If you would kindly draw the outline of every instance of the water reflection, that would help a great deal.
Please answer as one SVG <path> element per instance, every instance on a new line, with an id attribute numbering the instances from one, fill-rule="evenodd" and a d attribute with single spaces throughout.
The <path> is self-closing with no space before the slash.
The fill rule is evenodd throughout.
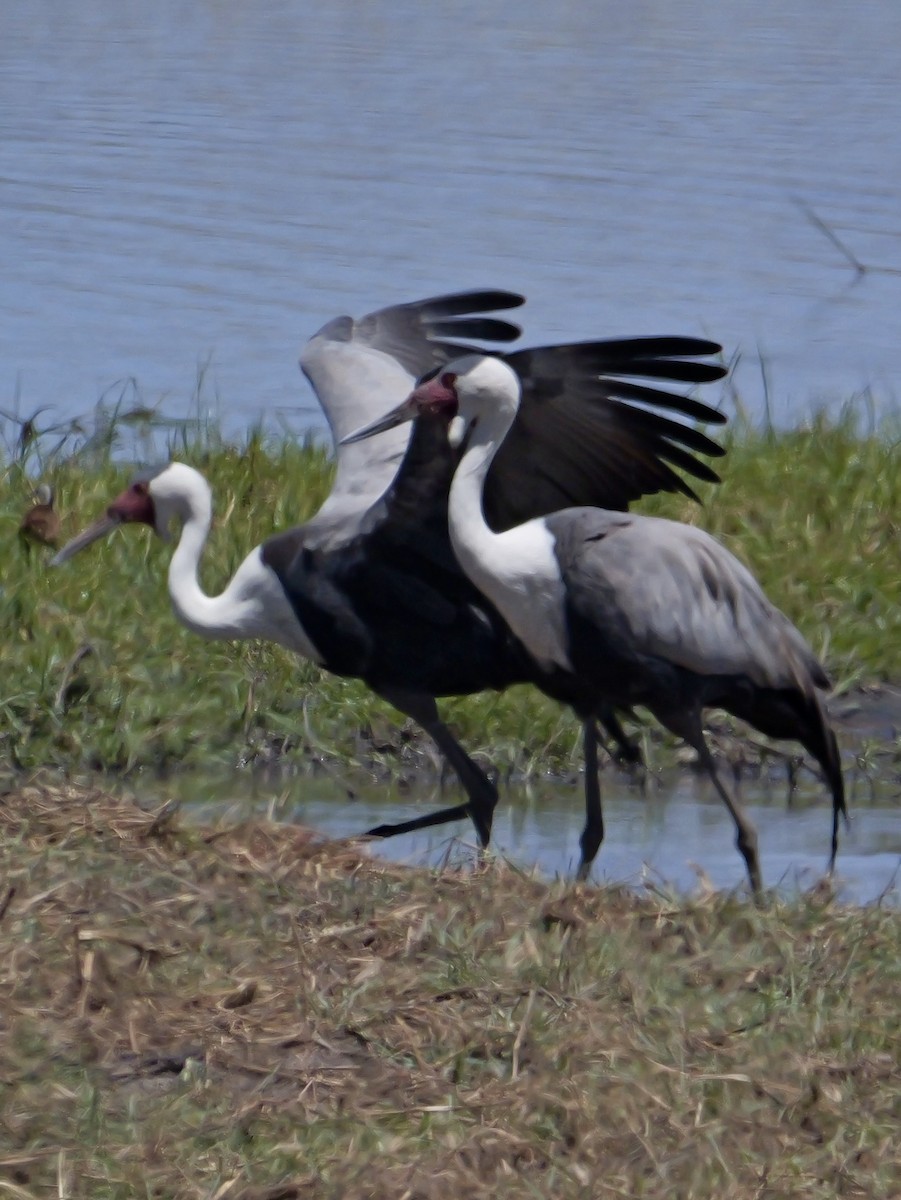
<path id="1" fill-rule="evenodd" d="M 604 809 L 607 834 L 591 876 L 595 882 L 640 885 L 647 880 L 690 893 L 703 877 L 719 890 L 745 886 L 745 870 L 734 844 L 734 829 L 722 804 L 703 782 L 681 777 L 672 788 L 656 784 L 646 797 L 633 787 L 605 779 Z M 380 787 L 350 787 L 340 778 L 299 779 L 275 784 L 239 775 L 218 781 L 176 778 L 164 793 L 184 798 L 188 810 L 212 819 L 225 813 L 268 812 L 279 819 L 295 821 L 331 837 L 352 836 L 383 821 L 404 821 L 449 801 L 435 789 L 416 796 Z M 789 894 L 812 886 L 825 874 L 832 814 L 818 785 L 803 783 L 786 806 L 784 793 L 743 783 L 742 800 L 759 833 L 764 885 L 777 887 Z M 582 812 L 581 783 L 518 787 L 517 803 L 503 793 L 494 825 L 494 850 L 525 869 L 536 867 L 545 876 L 572 877 L 577 864 Z M 876 785 L 868 803 L 852 801 L 852 828 L 842 832 L 837 872 L 842 899 L 855 903 L 873 903 L 885 894 L 897 902 L 901 863 L 901 811 L 889 785 Z M 415 865 L 432 865 L 470 855 L 471 828 L 462 823 L 371 843 L 373 854 Z"/>

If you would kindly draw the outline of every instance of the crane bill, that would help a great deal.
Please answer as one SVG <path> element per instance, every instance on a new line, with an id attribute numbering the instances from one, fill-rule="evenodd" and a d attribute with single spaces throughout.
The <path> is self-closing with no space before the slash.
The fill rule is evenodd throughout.
<path id="1" fill-rule="evenodd" d="M 386 431 L 415 418 L 419 410 L 413 399 L 409 398 L 380 418 L 342 438 L 339 444 L 343 446 L 359 442 Z"/>
<path id="2" fill-rule="evenodd" d="M 121 518 L 110 514 L 106 514 L 69 541 L 50 561 L 51 566 L 60 566 L 89 545 L 105 535 L 121 524 Z"/>

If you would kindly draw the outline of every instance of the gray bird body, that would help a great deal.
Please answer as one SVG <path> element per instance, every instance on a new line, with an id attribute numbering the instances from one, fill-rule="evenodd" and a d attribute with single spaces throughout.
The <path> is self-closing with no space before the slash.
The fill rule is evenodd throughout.
<path id="1" fill-rule="evenodd" d="M 829 686 L 826 674 L 800 632 L 768 599 L 749 570 L 719 542 L 698 527 L 660 518 L 579 507 L 548 516 L 544 521 L 554 537 L 556 556 L 572 613 L 597 625 L 593 653 L 602 660 L 640 663 L 648 667 L 656 661 L 706 676 L 746 675 L 752 684 L 773 689 L 795 687 L 803 680 L 822 688 Z M 642 687 L 639 675 L 622 684 L 631 695 L 622 701 L 631 704 Z"/>
<path id="2" fill-rule="evenodd" d="M 754 893 L 762 891 L 756 833 L 710 754 L 703 734 L 702 713 L 707 706 L 722 707 L 772 737 L 797 739 L 819 761 L 832 791 L 833 819 L 830 870 L 837 853 L 839 816 L 846 811 L 838 747 L 820 695 L 829 685 L 826 673 L 800 632 L 767 598 L 749 570 L 719 542 L 698 528 L 673 521 L 587 506 L 567 508 L 496 533 L 485 520 L 482 490 L 495 455 L 517 414 L 521 392 L 515 373 L 495 357 L 468 356 L 449 364 L 439 377 L 420 386 L 398 413 L 427 412 L 461 420 L 465 449 L 451 485 L 448 509 L 451 543 L 464 571 L 495 607 L 532 656 L 545 667 L 579 683 L 579 712 L 592 711 L 603 719 L 615 709 L 641 704 L 695 748 L 731 815 Z M 583 878 L 601 843 L 603 830 L 599 790 L 590 795 L 589 776 L 594 774 L 593 748 L 586 739 L 586 826 L 581 839 Z"/>

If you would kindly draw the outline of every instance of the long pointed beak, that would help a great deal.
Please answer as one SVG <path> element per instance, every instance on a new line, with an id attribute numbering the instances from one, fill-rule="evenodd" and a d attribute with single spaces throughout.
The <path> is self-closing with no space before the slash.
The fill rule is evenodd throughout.
<path id="1" fill-rule="evenodd" d="M 382 417 L 341 439 L 339 445 L 349 445 L 369 438 L 379 433 L 387 431 L 415 418 L 418 412 L 418 408 L 412 397 L 405 400 L 399 405 Z"/>
<path id="2" fill-rule="evenodd" d="M 50 560 L 50 566 L 56 566 L 61 565 L 92 543 L 105 535 L 122 523 L 119 517 L 107 513 L 102 517 L 73 538 Z"/>

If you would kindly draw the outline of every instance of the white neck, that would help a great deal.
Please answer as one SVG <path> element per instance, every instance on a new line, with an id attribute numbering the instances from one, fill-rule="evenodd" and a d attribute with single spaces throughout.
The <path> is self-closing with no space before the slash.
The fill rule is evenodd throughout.
<path id="1" fill-rule="evenodd" d="M 208 596 L 202 591 L 198 578 L 199 563 L 210 529 L 212 517 L 211 498 L 208 487 L 199 475 L 187 482 L 183 471 L 179 487 L 157 501 L 158 512 L 164 526 L 170 516 L 182 520 L 181 534 L 169 567 L 167 588 L 178 619 L 193 632 L 210 639 L 240 640 L 257 637 L 276 642 L 315 661 L 321 661 L 321 657 L 301 626 L 277 577 L 262 561 L 259 547 L 252 551 L 239 567 L 225 589 L 217 596 Z"/>
<path id="2" fill-rule="evenodd" d="M 453 549 L 464 572 L 499 611 L 510 627 L 539 662 L 570 668 L 564 613 L 565 599 L 554 549 L 554 540 L 543 520 L 533 520 L 503 533 L 494 533 L 485 521 L 482 502 L 484 482 L 494 456 L 516 414 L 499 405 L 482 411 L 454 477 L 449 494 L 449 528 Z"/>
<path id="3" fill-rule="evenodd" d="M 448 510 L 451 539 L 456 554 L 466 573 L 474 579 L 473 572 L 484 575 L 483 564 L 490 564 L 498 543 L 504 536 L 494 533 L 486 523 L 483 508 L 483 492 L 486 476 L 497 451 L 512 422 L 512 417 L 498 410 L 494 410 L 481 415 L 455 473 L 450 489 Z"/>
<path id="4" fill-rule="evenodd" d="M 198 577 L 199 562 L 210 530 L 212 514 L 209 496 L 200 494 L 199 490 L 180 498 L 175 515 L 181 518 L 183 524 L 178 543 L 172 557 L 168 573 L 168 589 L 175 612 L 181 622 L 194 632 L 209 638 L 239 638 L 252 635 L 244 632 L 242 605 L 233 594 L 233 581 L 219 596 L 211 597 L 202 592 Z"/>

